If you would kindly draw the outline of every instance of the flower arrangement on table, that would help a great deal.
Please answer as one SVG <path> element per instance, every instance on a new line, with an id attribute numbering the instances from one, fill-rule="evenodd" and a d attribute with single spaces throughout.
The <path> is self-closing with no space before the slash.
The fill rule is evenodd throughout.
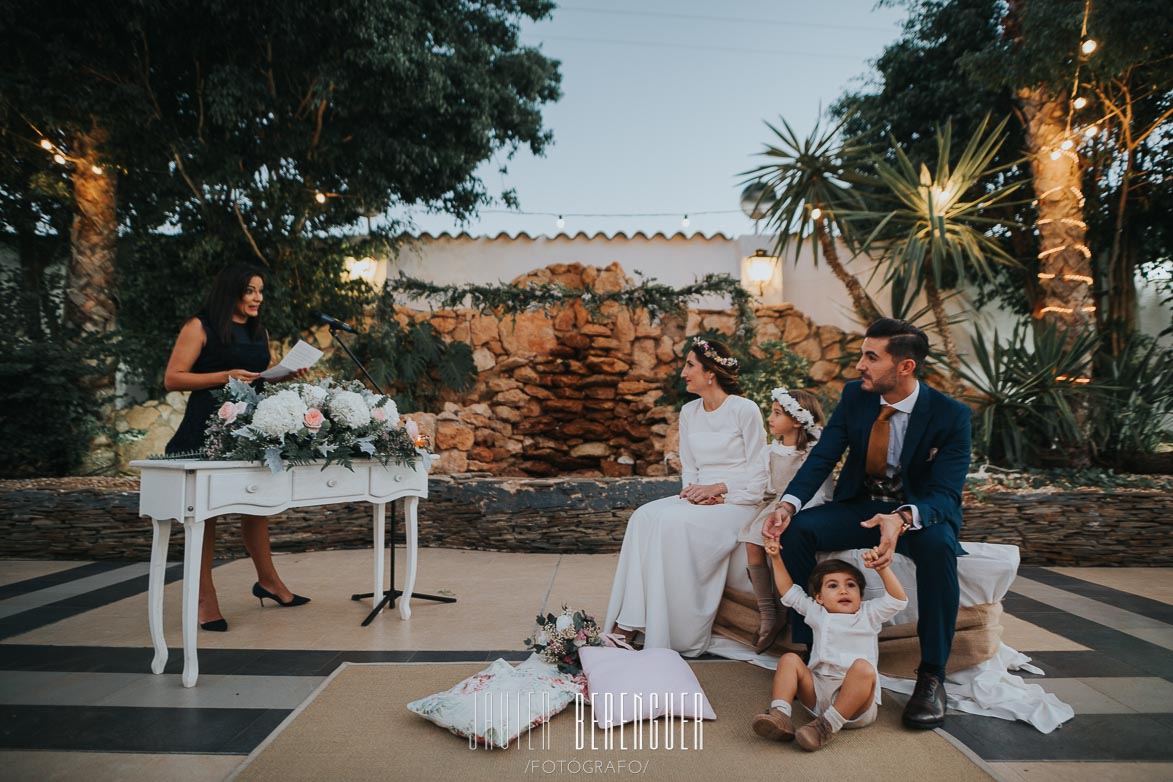
<path id="1" fill-rule="evenodd" d="M 582 669 L 579 657 L 579 649 L 585 646 L 602 646 L 601 631 L 595 619 L 584 611 L 572 611 L 565 603 L 559 615 L 550 614 L 537 616 L 538 629 L 533 638 L 524 640 L 526 647 L 531 649 L 547 662 L 556 666 L 560 672 L 573 675 L 581 674 Z"/>
<path id="2" fill-rule="evenodd" d="M 204 453 L 205 458 L 215 460 L 263 461 L 275 474 L 288 467 L 323 460 L 325 465 L 338 464 L 351 468 L 354 458 L 372 458 L 385 465 L 391 462 L 414 465 L 420 457 L 420 448 L 427 444 L 413 421 L 405 421 L 402 426 L 395 402 L 385 395 L 373 393 L 358 381 L 340 382 L 327 378 L 313 383 L 286 383 L 270 386 L 259 393 L 249 384 L 233 379 L 215 395 L 221 406 L 210 418 L 207 426 Z"/>

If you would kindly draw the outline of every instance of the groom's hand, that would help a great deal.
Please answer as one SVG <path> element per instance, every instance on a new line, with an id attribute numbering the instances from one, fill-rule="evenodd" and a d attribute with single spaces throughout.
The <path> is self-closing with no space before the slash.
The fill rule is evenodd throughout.
<path id="1" fill-rule="evenodd" d="M 899 514 L 878 514 L 860 523 L 863 528 L 880 528 L 880 542 L 872 551 L 876 553 L 870 567 L 878 570 L 888 566 L 892 561 L 897 540 L 903 525 L 903 520 Z"/>
<path id="2" fill-rule="evenodd" d="M 786 502 L 778 503 L 773 512 L 765 522 L 763 529 L 763 537 L 778 540 L 780 536 L 788 527 L 793 517 L 794 511 L 793 506 Z"/>

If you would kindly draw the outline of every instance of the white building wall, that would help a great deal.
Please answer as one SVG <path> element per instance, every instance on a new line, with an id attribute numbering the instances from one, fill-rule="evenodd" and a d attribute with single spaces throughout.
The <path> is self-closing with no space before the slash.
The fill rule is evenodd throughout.
<path id="1" fill-rule="evenodd" d="M 632 278 L 638 273 L 675 287 L 691 284 L 707 273 L 727 274 L 740 280 L 766 304 L 791 303 L 818 324 L 835 326 L 846 331 L 861 331 L 847 291 L 821 258 L 816 266 L 809 242 L 779 261 L 774 278 L 761 289 L 746 278 L 746 258 L 759 249 L 773 251 L 773 237 L 765 236 L 690 235 L 582 233 L 532 237 L 524 233 L 513 236 L 425 235 L 403 246 L 398 256 L 382 266 L 377 276 L 403 274 L 440 284 L 508 282 L 535 269 L 558 263 L 575 263 L 605 267 L 617 261 Z M 953 328 L 960 352 L 969 353 L 972 335 L 978 331 L 1006 338 L 1019 318 L 1007 312 L 988 308 L 968 315 L 965 322 Z M 1143 331 L 1156 335 L 1173 321 L 1173 308 L 1156 300 L 1155 284 L 1138 280 L 1141 310 L 1138 321 Z M 845 247 L 840 246 L 840 257 L 884 309 L 889 301 L 879 276 L 872 278 L 873 264 L 863 258 L 852 259 Z M 708 297 L 693 304 L 697 308 L 725 308 L 729 303 L 721 297 Z M 960 298 L 946 305 L 951 315 L 966 311 L 968 306 Z"/>

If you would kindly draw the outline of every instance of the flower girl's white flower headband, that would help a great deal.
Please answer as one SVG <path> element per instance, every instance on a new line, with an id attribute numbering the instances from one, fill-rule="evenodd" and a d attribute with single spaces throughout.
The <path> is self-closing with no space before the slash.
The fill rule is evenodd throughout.
<path id="1" fill-rule="evenodd" d="M 793 418 L 811 434 L 815 434 L 819 429 L 811 412 L 801 406 L 797 400 L 792 396 L 786 388 L 779 387 L 773 389 L 771 395 L 773 400 L 777 402 L 787 414 Z"/>

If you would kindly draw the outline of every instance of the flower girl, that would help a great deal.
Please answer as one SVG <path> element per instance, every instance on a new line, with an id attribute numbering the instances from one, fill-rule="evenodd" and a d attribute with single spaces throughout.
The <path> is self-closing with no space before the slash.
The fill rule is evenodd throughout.
<path id="1" fill-rule="evenodd" d="M 763 450 L 769 481 L 767 487 L 769 499 L 761 505 L 757 516 L 740 531 L 738 540 L 745 543 L 748 562 L 748 573 L 759 608 L 760 621 L 754 650 L 760 653 L 773 644 L 784 623 L 774 592 L 773 582 L 762 543 L 763 524 L 808 455 L 821 433 L 825 418 L 817 398 L 809 392 L 775 387 L 772 392 L 772 408 L 768 420 L 769 433 L 776 439 Z M 814 507 L 831 499 L 833 479 L 829 477 L 805 508 Z"/>

